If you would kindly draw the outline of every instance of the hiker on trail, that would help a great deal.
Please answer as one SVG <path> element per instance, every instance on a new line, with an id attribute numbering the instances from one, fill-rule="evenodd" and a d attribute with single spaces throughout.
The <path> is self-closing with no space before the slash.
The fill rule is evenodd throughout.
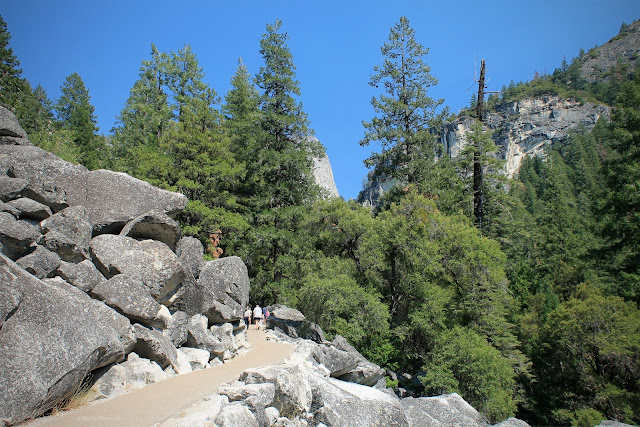
<path id="1" fill-rule="evenodd" d="M 267 319 L 270 314 L 266 305 L 262 309 L 263 316 L 262 321 L 263 328 L 266 329 L 266 325 Z"/>
<path id="2" fill-rule="evenodd" d="M 256 328 L 256 330 L 260 329 L 260 325 L 263 315 L 261 307 L 257 304 L 256 305 L 253 311 L 253 316 Z"/>
<path id="3" fill-rule="evenodd" d="M 247 306 L 243 316 L 243 320 L 248 329 L 251 323 L 251 319 L 252 311 L 250 307 L 251 306 Z"/>

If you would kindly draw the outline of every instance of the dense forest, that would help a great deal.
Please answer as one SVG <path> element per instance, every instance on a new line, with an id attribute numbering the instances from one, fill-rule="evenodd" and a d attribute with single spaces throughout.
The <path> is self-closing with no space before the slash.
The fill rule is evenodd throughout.
<path id="1" fill-rule="evenodd" d="M 342 334 L 370 360 L 392 371 L 418 376 L 412 391 L 417 396 L 457 392 L 493 422 L 515 415 L 536 425 L 593 425 L 605 418 L 640 424 L 640 112 L 640 72 L 622 62 L 592 83 L 580 76 L 580 66 L 590 54 L 584 52 L 549 75 L 537 75 L 532 81 L 510 85 L 488 99 L 488 108 L 510 100 L 549 94 L 612 106 L 611 120 L 600 120 L 592 131 L 578 130 L 567 140 L 547 148 L 544 156 L 526 158 L 514 180 L 505 178 L 490 131 L 478 121 L 468 137 L 471 143 L 454 159 L 441 155 L 437 131 L 450 116 L 444 100 L 429 98 L 429 89 L 438 83 L 426 62 L 428 49 L 419 43 L 408 19 L 402 17 L 391 29 L 369 83 L 380 91 L 372 101 L 375 117 L 365 119 L 361 146 L 375 143 L 382 148 L 365 160 L 375 175 L 395 178 L 397 184 L 373 211 L 350 200 L 327 198 L 313 180 L 312 159 L 322 153 L 299 101 L 300 87 L 281 21 L 267 25 L 259 45 L 264 64 L 253 77 L 240 59 L 229 91 L 222 98 L 203 81 L 204 72 L 189 45 L 175 52 L 161 52 L 152 44 L 149 57 L 142 60 L 138 77 L 110 135 L 100 135 L 88 88 L 75 72 L 62 82 L 60 98 L 52 102 L 40 85 L 33 87 L 24 77 L 12 49 L 7 25 L 0 16 L 0 103 L 14 111 L 33 144 L 91 169 L 104 168 L 125 172 L 158 186 L 185 194 L 191 200 L 179 219 L 185 234 L 196 236 L 206 245 L 208 257 L 239 255 L 250 269 L 252 302 L 263 304 L 282 303 L 299 309 L 331 336 Z M 482 197 L 482 221 L 478 221 L 474 200 Z M 623 24 L 618 38 L 639 28 Z M 476 117 L 474 107 L 460 113 Z M 389 376 L 388 386 L 399 386 Z"/>

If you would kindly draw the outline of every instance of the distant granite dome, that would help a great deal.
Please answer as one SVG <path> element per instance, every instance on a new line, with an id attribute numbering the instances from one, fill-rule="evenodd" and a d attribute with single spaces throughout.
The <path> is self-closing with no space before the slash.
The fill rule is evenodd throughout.
<path id="1" fill-rule="evenodd" d="M 326 153 L 321 157 L 314 157 L 314 177 L 317 185 L 318 185 L 327 192 L 326 197 L 328 198 L 340 196 L 337 189 L 334 179 L 331 165 L 328 157 Z M 313 136 L 306 137 L 311 141 L 319 143 L 318 139 Z"/>

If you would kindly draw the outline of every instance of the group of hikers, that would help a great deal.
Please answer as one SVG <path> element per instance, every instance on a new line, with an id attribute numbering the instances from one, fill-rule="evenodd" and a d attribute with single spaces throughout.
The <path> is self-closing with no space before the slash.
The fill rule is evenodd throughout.
<path id="1" fill-rule="evenodd" d="M 270 315 L 269 311 L 266 306 L 261 308 L 257 303 L 255 307 L 252 311 L 248 305 L 243 317 L 244 322 L 248 329 L 252 323 L 255 325 L 255 329 L 258 330 L 261 328 L 266 329 L 266 320 Z"/>

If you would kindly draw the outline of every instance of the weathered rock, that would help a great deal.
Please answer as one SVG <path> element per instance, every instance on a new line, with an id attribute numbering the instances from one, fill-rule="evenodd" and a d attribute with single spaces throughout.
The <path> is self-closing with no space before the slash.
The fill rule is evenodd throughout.
<path id="1" fill-rule="evenodd" d="M 247 384 L 240 382 L 237 384 L 223 385 L 218 388 L 218 394 L 227 396 L 230 402 L 239 401 L 255 396 L 261 402 L 263 406 L 268 406 L 273 402 L 275 395 L 275 385 L 271 383 Z"/>
<path id="2" fill-rule="evenodd" d="M 217 325 L 212 325 L 209 329 L 212 333 L 224 346 L 225 350 L 222 356 L 223 360 L 227 360 L 232 358 L 236 356 L 238 348 L 235 341 L 233 331 L 233 327 L 231 323 L 225 323 Z"/>
<path id="3" fill-rule="evenodd" d="M 441 427 L 455 425 L 475 427 L 484 427 L 489 425 L 485 419 L 470 405 L 456 393 L 432 397 L 414 398 L 410 397 L 400 400 L 410 426 L 416 426 Z"/>
<path id="4" fill-rule="evenodd" d="M 324 364 L 330 372 L 331 376 L 335 378 L 338 378 L 355 369 L 361 360 L 357 355 L 336 348 L 332 346 L 324 348 Z"/>
<path id="5" fill-rule="evenodd" d="M 355 366 L 351 369 L 345 370 L 341 373 L 332 373 L 332 376 L 348 382 L 352 382 L 368 386 L 375 386 L 384 376 L 384 371 L 381 367 L 366 360 L 344 337 L 337 335 L 332 342 L 332 347 L 325 348 L 325 366 L 331 357 L 330 354 L 336 354 L 336 351 L 346 352 L 351 358 L 355 362 Z M 347 360 L 346 356 L 342 356 L 342 360 Z"/>
<path id="6" fill-rule="evenodd" d="M 188 331 L 189 317 L 183 311 L 177 311 L 171 315 L 171 318 L 166 328 L 162 332 L 172 343 L 177 348 L 182 346 L 187 341 L 188 335 Z"/>
<path id="7" fill-rule="evenodd" d="M 177 261 L 176 256 L 167 246 L 160 242 L 149 240 L 140 242 L 130 237 L 105 234 L 94 237 L 90 243 L 90 252 L 95 264 L 105 277 L 110 278 L 118 274 L 125 274 L 143 283 L 147 288 L 150 294 L 159 302 L 168 301 L 178 290 L 184 277 L 184 271 Z"/>
<path id="8" fill-rule="evenodd" d="M 176 349 L 167 338 L 158 331 L 146 328 L 139 324 L 135 324 L 134 327 L 137 339 L 137 342 L 134 351 L 139 355 L 155 362 L 159 364 L 162 369 L 166 368 L 171 365 L 177 374 L 187 373 L 191 370 L 188 361 L 184 360 L 184 362 L 180 360 Z"/>
<path id="9" fill-rule="evenodd" d="M 4 202 L 0 201 L 0 212 L 5 212 L 10 214 L 16 219 L 18 219 L 20 215 L 20 211 L 19 210 Z"/>
<path id="10" fill-rule="evenodd" d="M 407 419 L 399 400 L 395 397 L 376 389 L 360 385 L 333 379 L 326 380 L 317 376 L 311 376 L 311 380 L 314 393 L 314 407 L 318 408 L 314 413 L 313 424 L 320 423 L 330 426 L 348 425 L 353 426 L 402 426 L 407 425 Z"/>
<path id="11" fill-rule="evenodd" d="M 89 246 L 92 234 L 92 229 L 89 219 L 89 212 L 85 207 L 79 206 L 76 206 L 67 208 L 44 220 L 39 224 L 44 235 L 41 243 L 50 250 L 58 254 L 64 260 L 68 262 L 79 262 L 89 258 Z"/>
<path id="12" fill-rule="evenodd" d="M 61 262 L 59 256 L 41 246 L 37 246 L 35 251 L 17 260 L 16 263 L 28 272 L 39 279 L 47 278 L 53 271 L 57 269 Z"/>
<path id="13" fill-rule="evenodd" d="M 313 171 L 316 184 L 323 189 L 327 198 L 334 197 L 340 197 L 335 183 L 331 165 L 328 157 L 325 153 L 322 157 L 313 157 Z M 315 139 L 317 141 L 316 137 L 310 137 Z"/>
<path id="14" fill-rule="evenodd" d="M 246 406 L 239 404 L 231 404 L 223 408 L 215 419 L 215 425 L 221 427 L 235 427 L 239 426 L 248 427 L 260 427 L 255 416 Z"/>
<path id="15" fill-rule="evenodd" d="M 357 363 L 357 366 L 346 373 L 338 377 L 341 380 L 360 384 L 372 387 L 376 385 L 380 380 L 384 378 L 384 371 L 381 367 L 366 360 L 362 360 Z"/>
<path id="16" fill-rule="evenodd" d="M 275 395 L 273 404 L 280 412 L 282 416 L 289 418 L 293 418 L 310 410 L 313 398 L 312 390 L 307 377 L 308 374 L 298 365 L 290 364 L 257 368 L 245 370 L 240 377 L 240 381 L 244 381 L 247 384 L 271 383 L 275 385 Z"/>
<path id="17" fill-rule="evenodd" d="M 30 145 L 26 132 L 21 127 L 15 115 L 8 109 L 4 107 L 0 107 L 0 144 L 17 145 Z"/>
<path id="18" fill-rule="evenodd" d="M 235 321 L 241 319 L 244 311 L 249 301 L 249 279 L 246 267 L 240 258 L 234 256 L 207 262 L 201 272 L 196 282 L 185 286 L 184 293 L 175 301 L 174 306 L 190 315 L 202 313 L 208 318 L 210 324 L 215 324 Z"/>
<path id="19" fill-rule="evenodd" d="M 186 346 L 203 349 L 211 353 L 211 357 L 223 357 L 225 350 L 225 345 L 207 328 L 208 322 L 207 317 L 198 314 L 193 316 L 189 319 L 188 336 L 186 343 Z"/>
<path id="20" fill-rule="evenodd" d="M 126 275 L 121 274 L 115 276 L 110 279 L 97 284 L 90 292 L 91 296 L 105 302 L 105 303 L 133 321 L 163 329 L 166 328 L 171 319 L 171 315 L 166 307 L 158 303 L 149 293 L 147 289 L 141 282 Z"/>
<path id="21" fill-rule="evenodd" d="M 159 210 L 170 216 L 174 216 L 185 208 L 188 200 L 184 195 L 160 189 L 126 174 L 104 170 L 98 170 L 87 173 L 86 199 L 82 204 L 91 207 L 91 220 L 96 231 L 106 233 L 123 227 L 126 223 L 143 214 L 155 209 Z M 75 204 L 75 196 L 69 199 Z"/>
<path id="22" fill-rule="evenodd" d="M 176 247 L 176 253 L 179 261 L 185 270 L 185 271 L 189 273 L 196 279 L 197 279 L 204 264 L 203 256 L 204 252 L 204 248 L 201 242 L 196 238 L 187 236 L 180 239 Z"/>
<path id="23" fill-rule="evenodd" d="M 89 210 L 89 219 L 96 233 L 119 232 L 127 222 L 156 208 L 172 217 L 186 206 L 187 200 L 184 195 L 163 190 L 123 173 L 101 170 L 89 171 L 85 168 L 65 161 L 37 147 L 31 146 L 0 146 L 0 170 L 6 170 L 9 176 L 26 180 L 29 184 L 22 194 L 49 206 L 56 212 L 66 206 L 86 206 Z"/>
<path id="24" fill-rule="evenodd" d="M 320 327 L 313 323 L 306 321 L 305 317 L 300 311 L 281 305 L 277 304 L 269 307 L 270 315 L 267 319 L 267 328 L 280 330 L 292 338 L 301 338 L 310 339 L 316 342 L 321 343 L 325 342 L 324 334 Z"/>
<path id="25" fill-rule="evenodd" d="M 162 242 L 168 246 L 171 250 L 175 250 L 176 245 L 181 236 L 181 232 L 180 225 L 174 220 L 161 211 L 157 210 L 152 210 L 128 222 L 120 233 L 123 236 L 127 236 L 138 239 L 150 239 Z"/>
<path id="26" fill-rule="evenodd" d="M 49 207 L 29 198 L 23 197 L 7 202 L 7 204 L 16 209 L 20 211 L 20 218 L 32 219 L 40 221 L 49 217 L 53 214 Z"/>
<path id="27" fill-rule="evenodd" d="M 190 363 L 192 370 L 196 370 L 205 369 L 210 367 L 209 362 L 211 357 L 209 352 L 203 349 L 198 348 L 186 347 L 182 347 L 177 350 L 182 352 Z"/>
<path id="28" fill-rule="evenodd" d="M 15 312 L 19 305 L 22 299 L 22 295 L 20 291 L 3 283 L 0 283 L 0 329 L 5 321 L 9 319 Z"/>
<path id="29" fill-rule="evenodd" d="M 105 281 L 105 277 L 101 274 L 92 262 L 88 260 L 85 260 L 77 264 L 61 261 L 56 273 L 65 280 L 85 292 L 89 292 L 98 284 Z"/>
<path id="30" fill-rule="evenodd" d="M 17 198 L 20 194 L 28 185 L 28 181 L 22 179 L 14 178 L 6 176 L 0 176 L 0 201 L 6 202 Z"/>
<path id="31" fill-rule="evenodd" d="M 140 357 L 136 353 L 132 352 L 127 357 L 125 362 L 107 367 L 97 374 L 97 379 L 90 390 L 95 394 L 95 398 L 107 398 L 114 397 L 129 391 L 138 389 L 150 384 L 164 380 L 168 378 L 167 374 L 163 371 L 157 363 Z"/>
<path id="32" fill-rule="evenodd" d="M 5 255 L 12 259 L 17 259 L 26 253 L 37 240 L 40 239 L 41 235 L 37 228 L 32 226 L 25 222 L 17 220 L 11 214 L 4 212 L 0 212 L 0 248 Z"/>
<path id="33" fill-rule="evenodd" d="M 49 285 L 35 278 L 4 256 L 0 254 L 0 279 L 2 284 L 20 294 L 18 306 L 13 308 L 13 314 L 6 318 L 0 332 L 0 419 L 11 424 L 41 414 L 72 393 L 90 371 L 123 359 L 125 354 L 132 349 L 135 339 L 129 321 L 102 303 L 94 300 L 77 288 Z"/>

